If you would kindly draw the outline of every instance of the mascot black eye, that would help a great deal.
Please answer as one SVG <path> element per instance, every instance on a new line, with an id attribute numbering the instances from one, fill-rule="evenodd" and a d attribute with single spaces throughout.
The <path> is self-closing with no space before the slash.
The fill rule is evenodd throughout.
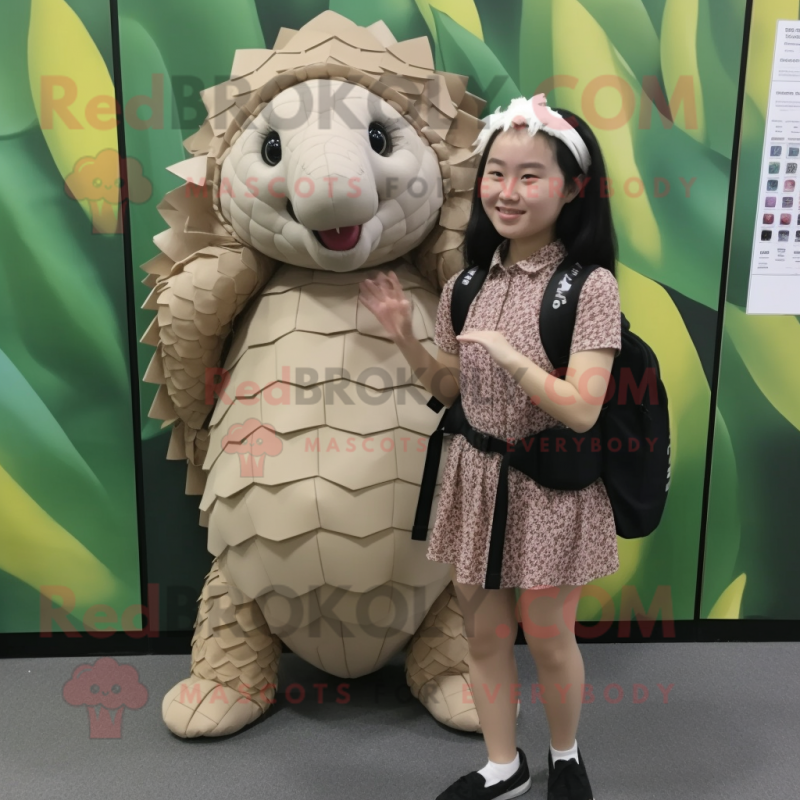
<path id="1" fill-rule="evenodd" d="M 262 148 L 262 158 L 269 166 L 275 166 L 280 162 L 282 154 L 280 137 L 277 132 L 271 131 L 265 138 Z"/>
<path id="2" fill-rule="evenodd" d="M 372 122 L 369 127 L 369 138 L 372 149 L 381 156 L 389 156 L 392 152 L 392 141 L 384 126 L 380 123 L 376 122 Z"/>

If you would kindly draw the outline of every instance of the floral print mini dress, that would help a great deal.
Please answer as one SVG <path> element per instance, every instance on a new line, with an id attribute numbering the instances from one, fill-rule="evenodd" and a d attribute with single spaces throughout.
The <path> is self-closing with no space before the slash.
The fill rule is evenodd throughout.
<path id="1" fill-rule="evenodd" d="M 563 585 L 581 585 L 615 572 L 619 567 L 615 525 L 611 506 L 602 478 L 579 490 L 547 489 L 513 467 L 508 472 L 508 512 L 499 588 L 538 588 Z M 450 442 L 427 559 L 453 564 L 457 582 L 485 586 L 494 505 L 502 457 L 499 453 L 478 451 L 459 433 Z M 437 312 L 434 341 L 442 351 L 459 355 L 463 411 L 473 428 L 503 440 L 527 437 L 561 423 L 536 405 L 507 371 L 495 363 L 481 343 L 457 341 L 451 322 L 450 307 L 454 283 L 460 274 L 452 276 L 444 285 Z M 495 251 L 487 277 L 468 312 L 463 331 L 495 330 L 501 332 L 513 348 L 548 372 L 554 370 L 540 339 L 538 322 L 542 296 L 550 278 L 568 252 L 559 238 L 506 269 L 501 260 L 502 245 Z M 588 276 L 580 294 L 570 352 L 613 347 L 617 357 L 621 349 L 621 322 L 618 283 L 611 272 L 599 266 Z"/>

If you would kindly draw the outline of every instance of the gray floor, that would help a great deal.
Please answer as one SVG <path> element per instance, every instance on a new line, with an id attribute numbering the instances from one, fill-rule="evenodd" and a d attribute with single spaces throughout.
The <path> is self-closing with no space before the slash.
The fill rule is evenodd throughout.
<path id="1" fill-rule="evenodd" d="M 181 740 L 168 732 L 160 718 L 163 694 L 189 672 L 190 656 L 142 656 L 117 659 L 134 666 L 149 695 L 143 708 L 124 710 L 120 739 L 90 739 L 87 709 L 66 704 L 61 691 L 77 666 L 97 659 L 0 659 L 4 703 L 0 759 L 0 796 L 4 800 L 143 800 L 289 799 L 294 800 L 433 799 L 457 777 L 486 763 L 486 750 L 480 735 L 457 733 L 439 724 L 405 690 L 402 655 L 376 674 L 349 682 L 350 703 L 336 703 L 338 679 L 315 670 L 293 654 L 284 654 L 280 667 L 280 699 L 268 716 L 236 735 L 220 739 Z M 798 796 L 800 777 L 797 744 L 800 739 L 800 703 L 797 680 L 800 644 L 771 643 L 653 644 L 582 644 L 587 680 L 594 688 L 595 702 L 584 704 L 578 738 L 597 800 L 793 798 Z M 529 703 L 536 672 L 526 647 L 516 647 L 523 702 L 518 728 L 518 744 L 527 752 L 534 782 L 526 798 L 546 798 L 547 726 L 542 706 Z M 307 693 L 304 702 L 289 703 L 282 692 L 289 683 L 300 683 Z M 609 685 L 620 684 L 623 699 L 613 704 L 602 696 Z M 644 684 L 650 695 L 644 703 L 633 703 L 633 684 Z M 328 682 L 320 705 L 313 684 Z M 666 703 L 659 685 L 674 685 Z"/>

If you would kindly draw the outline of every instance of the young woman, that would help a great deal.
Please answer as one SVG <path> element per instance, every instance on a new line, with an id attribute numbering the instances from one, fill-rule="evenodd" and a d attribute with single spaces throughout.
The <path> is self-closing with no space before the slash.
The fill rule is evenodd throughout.
<path id="1" fill-rule="evenodd" d="M 449 314 L 455 275 L 446 282 L 440 299 L 434 339 L 439 349 L 435 360 L 411 333 L 411 308 L 394 273 L 361 283 L 361 301 L 374 313 L 428 389 L 449 408 L 460 393 L 466 420 L 478 431 L 504 441 L 520 439 L 560 424 L 580 433 L 590 430 L 599 417 L 613 361 L 621 349 L 620 302 L 615 275 L 616 248 L 603 158 L 597 140 L 585 122 L 570 112 L 546 107 L 544 95 L 513 100 L 507 110 L 490 116 L 476 143 L 481 156 L 463 250 L 466 267 L 488 271 L 480 292 L 472 303 L 461 335 L 455 335 Z M 507 469 L 507 520 L 498 560 L 492 523 L 502 455 L 474 447 L 463 435 L 455 435 L 451 442 L 427 558 L 452 564 L 453 583 L 463 611 L 469 647 L 471 688 L 488 752 L 487 765 L 456 780 L 437 800 L 505 800 L 528 792 L 531 781 L 525 754 L 516 745 L 516 715 L 519 699 L 544 704 L 550 732 L 548 800 L 592 800 L 593 796 L 576 736 L 584 689 L 584 665 L 574 634 L 575 616 L 582 585 L 616 571 L 619 565 L 613 512 L 601 478 L 577 492 L 547 489 L 515 469 Z M 538 319 L 544 288 L 566 256 L 582 264 L 598 264 L 580 292 L 566 376 L 554 377 L 539 335 Z M 529 699 L 518 684 L 514 648 L 519 621 L 539 675 Z M 488 553 L 494 545 L 500 568 L 499 588 L 486 588 Z"/>

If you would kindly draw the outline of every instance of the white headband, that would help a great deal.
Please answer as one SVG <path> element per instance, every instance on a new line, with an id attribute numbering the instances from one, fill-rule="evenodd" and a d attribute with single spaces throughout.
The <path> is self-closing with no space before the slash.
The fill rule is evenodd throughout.
<path id="1" fill-rule="evenodd" d="M 507 131 L 512 127 L 526 127 L 530 136 L 541 130 L 563 141 L 574 155 L 584 174 L 588 173 L 591 159 L 585 143 L 577 131 L 556 111 L 547 106 L 545 94 L 541 93 L 529 99 L 522 97 L 513 99 L 506 110 L 501 112 L 501 106 L 486 119 L 486 124 L 473 144 L 475 154 L 482 154 L 493 132 L 500 129 Z"/>

